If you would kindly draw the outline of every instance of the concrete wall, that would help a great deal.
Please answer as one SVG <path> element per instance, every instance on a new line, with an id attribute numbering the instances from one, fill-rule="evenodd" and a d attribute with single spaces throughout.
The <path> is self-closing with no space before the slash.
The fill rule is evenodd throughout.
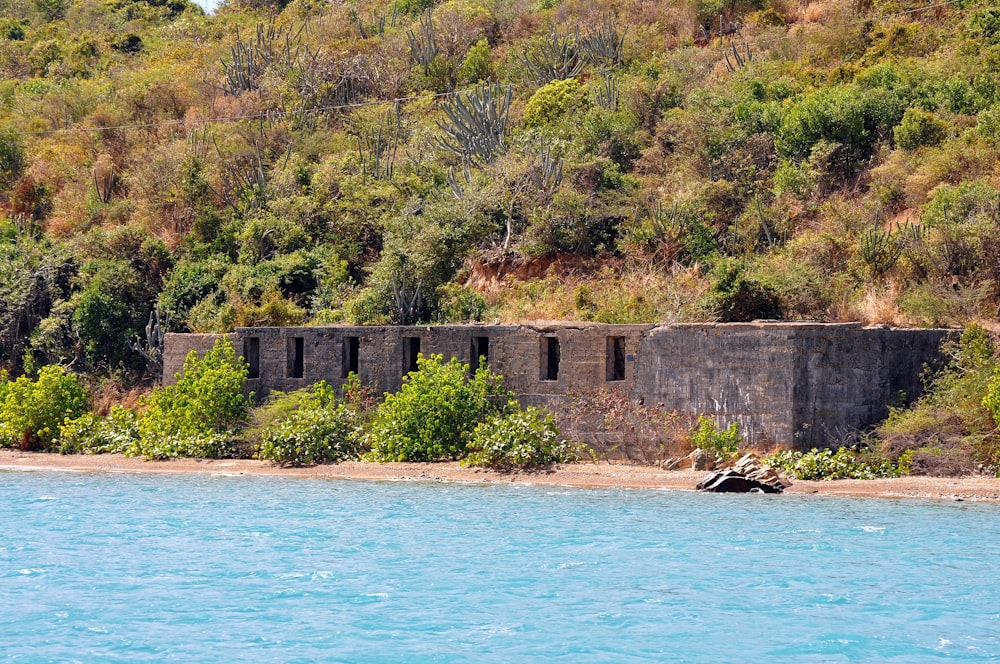
<path id="1" fill-rule="evenodd" d="M 524 403 L 557 408 L 599 389 L 613 389 L 647 405 L 714 416 L 722 426 L 737 421 L 745 437 L 753 444 L 806 448 L 835 443 L 881 420 L 901 392 L 911 399 L 919 393 L 922 365 L 937 358 L 939 344 L 948 331 L 863 328 L 859 324 L 765 323 L 699 324 L 665 326 L 564 323 L 542 326 L 469 326 L 241 328 L 232 336 L 237 352 L 248 358 L 253 373 L 246 386 L 263 399 L 272 390 L 290 391 L 323 379 L 339 388 L 354 360 L 361 381 L 380 393 L 399 390 L 403 375 L 413 366 L 415 352 L 439 354 L 473 364 L 480 353 L 487 353 L 490 367 L 505 377 L 505 384 Z M 166 335 L 164 376 L 169 378 L 181 368 L 186 351 L 209 349 L 219 335 Z M 548 361 L 558 348 L 558 363 Z"/>
<path id="2" fill-rule="evenodd" d="M 189 334 L 167 333 L 164 338 L 163 366 L 162 381 L 164 385 L 176 384 L 177 375 L 182 369 L 187 355 L 191 350 L 196 351 L 199 357 L 203 357 L 206 352 L 212 349 L 217 340 L 228 337 L 235 343 L 236 334 Z"/>

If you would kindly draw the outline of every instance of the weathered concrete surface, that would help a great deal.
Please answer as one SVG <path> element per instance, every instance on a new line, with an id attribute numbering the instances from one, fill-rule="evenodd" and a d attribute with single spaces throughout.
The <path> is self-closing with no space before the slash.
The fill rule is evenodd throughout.
<path id="1" fill-rule="evenodd" d="M 751 444 L 806 448 L 836 443 L 885 417 L 888 403 L 919 394 L 921 367 L 937 358 L 940 342 L 950 331 L 864 328 L 857 324 L 758 322 L 744 324 L 614 325 L 587 323 L 505 326 L 425 326 L 242 328 L 229 337 L 252 366 L 247 388 L 263 398 L 272 390 L 290 391 L 323 380 L 341 387 L 349 371 L 355 368 L 362 382 L 380 393 L 398 390 L 417 353 L 455 357 L 474 366 L 481 356 L 523 403 L 559 407 L 605 388 L 629 395 L 634 402 L 714 416 L 722 427 L 736 421 Z M 220 335 L 166 335 L 164 375 L 169 383 L 189 350 L 207 351 Z"/>
<path id="2" fill-rule="evenodd" d="M 163 365 L 162 383 L 166 385 L 175 384 L 179 373 L 183 368 L 184 362 L 188 353 L 195 350 L 199 357 L 203 357 L 205 353 L 213 348 L 217 340 L 227 337 L 235 343 L 236 334 L 220 334 L 166 333 L 164 340 Z"/>

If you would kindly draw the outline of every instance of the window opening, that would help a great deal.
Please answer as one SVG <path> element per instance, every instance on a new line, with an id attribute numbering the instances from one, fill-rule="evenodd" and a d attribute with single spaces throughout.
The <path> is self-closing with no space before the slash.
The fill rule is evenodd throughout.
<path id="1" fill-rule="evenodd" d="M 359 337 L 344 337 L 343 343 L 342 378 L 347 378 L 350 373 L 359 374 L 359 355 L 360 341 Z"/>
<path id="2" fill-rule="evenodd" d="M 244 338 L 243 356 L 248 366 L 248 379 L 256 379 L 260 377 L 260 339 L 257 337 Z"/>
<path id="3" fill-rule="evenodd" d="M 289 378 L 302 378 L 304 367 L 304 339 L 301 337 L 289 337 L 287 349 L 287 373 Z"/>
<path id="4" fill-rule="evenodd" d="M 542 346 L 542 380 L 548 380 L 553 381 L 558 379 L 559 366 L 560 362 L 560 346 L 558 337 L 551 336 L 549 337 L 543 337 Z"/>
<path id="5" fill-rule="evenodd" d="M 607 337 L 606 366 L 606 381 L 623 381 L 625 378 L 625 337 Z"/>

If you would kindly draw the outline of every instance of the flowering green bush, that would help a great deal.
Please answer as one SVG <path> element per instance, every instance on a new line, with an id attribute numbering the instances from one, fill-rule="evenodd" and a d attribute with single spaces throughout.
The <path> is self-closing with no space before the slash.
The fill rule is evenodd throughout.
<path id="1" fill-rule="evenodd" d="M 835 451 L 827 448 L 820 450 L 814 448 L 808 453 L 790 450 L 784 450 L 763 459 L 764 464 L 802 480 L 843 479 L 872 479 L 884 477 L 898 477 L 901 469 L 892 462 L 869 451 L 860 451 L 844 446 Z"/>
<path id="2" fill-rule="evenodd" d="M 78 417 L 85 412 L 87 405 L 87 395 L 77 376 L 56 365 L 48 365 L 39 370 L 37 381 L 23 375 L 12 382 L 7 379 L 6 373 L 0 374 L 0 447 L 19 447 L 26 450 L 48 450 L 58 441 L 61 424 L 67 420 Z"/>
<path id="3" fill-rule="evenodd" d="M 189 352 L 176 384 L 157 388 L 146 402 L 147 407 L 138 420 L 138 439 L 127 453 L 157 459 L 181 456 L 210 457 L 226 456 L 231 453 L 235 429 L 245 421 L 252 398 L 243 394 L 243 383 L 247 375 L 247 367 L 228 340 L 220 340 L 200 361 L 195 352 Z"/>
<path id="4" fill-rule="evenodd" d="M 87 413 L 75 419 L 66 421 L 60 426 L 59 449 L 60 454 L 100 454 L 113 453 L 128 454 L 136 444 L 138 439 L 138 418 L 134 411 L 115 404 L 106 418 L 102 418 L 92 413 Z"/>
<path id="5" fill-rule="evenodd" d="M 713 418 L 702 415 L 698 420 L 695 428 L 691 434 L 691 442 L 695 447 L 714 454 L 718 458 L 727 458 L 733 456 L 738 450 L 739 444 L 742 440 L 737 422 L 733 422 L 725 430 L 719 430 Z"/>
<path id="6" fill-rule="evenodd" d="M 358 457 L 362 447 L 362 433 L 360 415 L 350 403 L 337 401 L 333 388 L 324 381 L 320 381 L 311 388 L 286 395 L 280 395 L 269 404 L 270 410 L 283 410 L 282 402 L 288 401 L 297 402 L 299 407 L 282 418 L 265 425 L 261 432 L 261 440 L 256 457 L 285 464 L 304 465 L 340 461 Z"/>
<path id="7" fill-rule="evenodd" d="M 464 465 L 502 469 L 527 468 L 551 464 L 578 461 L 580 457 L 576 447 L 567 441 L 560 439 L 560 433 L 551 414 L 545 413 L 532 406 L 522 410 L 514 405 L 508 414 L 498 414 L 477 425 L 472 434 L 468 447 L 469 456 L 463 461 Z"/>
<path id="8" fill-rule="evenodd" d="M 387 395 L 384 402 L 376 409 L 369 436 L 371 451 L 365 458 L 375 461 L 435 461 L 460 458 L 465 455 L 467 440 L 477 424 L 498 411 L 511 395 L 502 389 L 502 379 L 481 366 L 472 378 L 468 378 L 469 366 L 453 358 L 446 364 L 440 354 L 418 358 L 418 370 L 407 375 L 399 392 Z"/>

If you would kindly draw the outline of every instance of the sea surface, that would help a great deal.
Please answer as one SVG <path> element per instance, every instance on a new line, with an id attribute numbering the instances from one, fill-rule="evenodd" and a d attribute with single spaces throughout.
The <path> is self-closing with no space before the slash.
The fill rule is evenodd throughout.
<path id="1" fill-rule="evenodd" d="M 556 661 L 567 662 L 907 662 L 1000 660 L 1000 505 L 762 495 L 709 495 L 674 491 L 554 489 L 550 487 L 339 481 L 264 477 L 22 472 L 0 472 L 0 662 L 68 662 Z"/>

